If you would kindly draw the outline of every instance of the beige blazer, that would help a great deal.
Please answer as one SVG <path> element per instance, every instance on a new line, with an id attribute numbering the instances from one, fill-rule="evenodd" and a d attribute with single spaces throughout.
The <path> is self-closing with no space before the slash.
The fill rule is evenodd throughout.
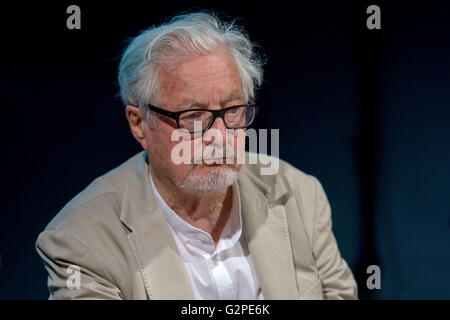
<path id="1" fill-rule="evenodd" d="M 38 237 L 36 247 L 48 273 L 49 299 L 194 299 L 187 273 L 168 225 L 153 193 L 148 177 L 149 168 L 145 151 L 138 154 L 108 173 L 96 179 L 61 210 Z M 280 169 L 277 175 L 260 176 L 260 165 L 244 165 L 240 173 L 239 187 L 241 193 L 243 230 L 265 299 L 357 299 L 357 287 L 351 271 L 341 256 L 332 229 L 330 206 L 321 185 L 317 179 L 300 171 L 280 160 Z M 68 286 L 68 281 L 79 275 L 79 287 Z"/>

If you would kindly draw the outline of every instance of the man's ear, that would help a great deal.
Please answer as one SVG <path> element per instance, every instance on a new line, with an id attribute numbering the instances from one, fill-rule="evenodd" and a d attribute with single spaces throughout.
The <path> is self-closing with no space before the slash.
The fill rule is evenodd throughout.
<path id="1" fill-rule="evenodd" d="M 147 150 L 147 143 L 146 138 L 145 131 L 147 124 L 145 119 L 145 115 L 143 115 L 140 108 L 134 106 L 128 105 L 125 110 L 127 119 L 132 133 L 135 138 L 141 145 L 143 149 Z"/>

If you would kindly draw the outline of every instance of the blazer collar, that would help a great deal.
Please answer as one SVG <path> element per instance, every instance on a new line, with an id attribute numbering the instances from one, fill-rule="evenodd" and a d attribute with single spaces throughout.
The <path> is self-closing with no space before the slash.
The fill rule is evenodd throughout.
<path id="1" fill-rule="evenodd" d="M 124 192 L 120 218 L 130 231 L 128 238 L 138 261 L 147 292 L 150 299 L 194 299 L 188 276 L 167 222 L 152 191 L 148 177 L 149 171 L 147 154 L 145 150 L 137 155 L 127 181 Z M 243 231 L 246 238 L 249 250 L 265 299 L 298 299 L 293 256 L 291 248 L 287 217 L 284 204 L 291 196 L 289 190 L 285 188 L 283 183 L 279 184 L 274 190 L 244 166 L 239 175 L 239 185 L 241 200 Z"/>
<path id="2" fill-rule="evenodd" d="M 291 247 L 287 216 L 284 204 L 293 195 L 282 183 L 278 183 L 276 189 L 272 188 L 260 179 L 244 166 L 240 174 L 239 182 L 241 191 L 242 207 L 242 216 L 245 234 L 251 257 L 265 299 L 298 299 L 293 253 Z"/>
<path id="3" fill-rule="evenodd" d="M 152 191 L 148 177 L 149 171 L 147 154 L 145 150 L 139 154 L 137 159 L 132 163 L 133 167 L 128 177 L 124 192 L 120 219 L 131 231 L 128 235 L 128 239 L 136 257 L 149 299 L 168 300 L 174 299 L 178 300 L 187 299 L 193 300 L 194 298 L 186 270 L 167 222 Z"/>

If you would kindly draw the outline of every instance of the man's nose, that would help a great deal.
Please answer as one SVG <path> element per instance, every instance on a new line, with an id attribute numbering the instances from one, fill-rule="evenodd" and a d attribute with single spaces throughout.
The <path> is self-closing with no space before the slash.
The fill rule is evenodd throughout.
<path id="1" fill-rule="evenodd" d="M 224 122 L 222 118 L 218 117 L 217 117 L 212 124 L 210 129 L 214 129 L 219 131 L 217 132 L 220 132 L 220 136 L 216 135 L 218 134 L 213 134 L 212 137 L 214 137 L 210 140 L 213 140 L 215 143 L 220 145 L 221 143 L 223 146 L 226 142 L 226 136 L 227 132 L 226 131 L 227 129 Z M 221 139 L 222 140 L 217 140 L 217 139 Z"/>

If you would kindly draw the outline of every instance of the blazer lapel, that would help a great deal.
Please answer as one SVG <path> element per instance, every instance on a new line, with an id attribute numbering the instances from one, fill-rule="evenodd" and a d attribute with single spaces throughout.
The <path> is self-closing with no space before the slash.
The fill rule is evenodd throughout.
<path id="1" fill-rule="evenodd" d="M 146 158 L 146 152 L 141 152 L 134 163 L 125 188 L 121 214 L 121 220 L 129 229 L 128 239 L 138 262 L 148 295 L 150 299 L 194 299 L 188 276 L 167 222 L 153 194 L 148 177 L 148 166 Z M 247 240 L 249 250 L 265 299 L 298 299 L 295 271 L 286 212 L 284 204 L 289 198 L 289 192 L 281 187 L 273 190 L 243 166 L 239 181 L 242 212 L 243 228 L 244 234 Z"/>
<path id="2" fill-rule="evenodd" d="M 286 197 L 287 190 L 275 190 L 278 194 L 273 195 L 268 185 L 263 182 L 244 167 L 239 180 L 242 203 L 242 214 L 244 233 L 246 237 L 249 250 L 265 299 L 298 299 L 295 271 L 286 213 L 283 201 Z M 281 201 L 273 201 L 273 199 L 281 199 Z"/>
<path id="3" fill-rule="evenodd" d="M 131 231 L 128 235 L 129 241 L 138 262 L 148 295 L 150 299 L 163 299 L 167 300 L 174 299 L 194 299 L 188 276 L 169 226 L 153 194 L 148 176 L 148 168 L 146 152 L 142 152 L 140 160 L 136 161 L 125 188 L 122 208 L 121 219 Z"/>

